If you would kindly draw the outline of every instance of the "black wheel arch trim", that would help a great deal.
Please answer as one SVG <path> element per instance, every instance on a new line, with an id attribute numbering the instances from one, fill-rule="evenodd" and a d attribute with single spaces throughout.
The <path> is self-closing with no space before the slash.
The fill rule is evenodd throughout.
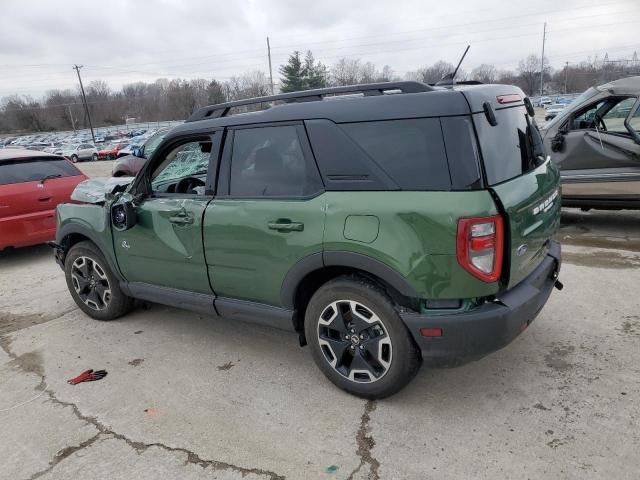
<path id="1" fill-rule="evenodd" d="M 327 267 L 342 267 L 353 268 L 377 277 L 392 287 L 403 296 L 409 298 L 416 298 L 420 296 L 413 286 L 397 271 L 390 266 L 368 255 L 347 251 L 323 251 L 325 252 L 312 254 L 298 261 L 288 272 L 282 284 L 281 291 L 281 302 L 284 308 L 293 309 L 298 288 L 302 280 L 309 274 Z"/>
<path id="2" fill-rule="evenodd" d="M 56 244 L 63 249 L 64 257 L 59 258 L 63 262 L 70 247 L 65 244 L 64 239 L 71 235 L 80 235 L 86 238 L 96 245 L 104 257 L 108 264 L 110 269 L 120 282 L 124 280 L 124 278 L 121 274 L 114 257 L 114 253 L 108 249 L 101 237 L 90 229 L 81 224 L 73 223 L 69 223 L 56 231 Z"/>

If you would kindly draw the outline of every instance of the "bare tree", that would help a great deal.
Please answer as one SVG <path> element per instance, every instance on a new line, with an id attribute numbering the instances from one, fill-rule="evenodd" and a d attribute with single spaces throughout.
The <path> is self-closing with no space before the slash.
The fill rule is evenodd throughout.
<path id="1" fill-rule="evenodd" d="M 496 67 L 492 65 L 488 64 L 482 64 L 472 70 L 470 75 L 470 79 L 479 81 L 483 83 L 495 83 L 498 77 L 498 73 Z"/>

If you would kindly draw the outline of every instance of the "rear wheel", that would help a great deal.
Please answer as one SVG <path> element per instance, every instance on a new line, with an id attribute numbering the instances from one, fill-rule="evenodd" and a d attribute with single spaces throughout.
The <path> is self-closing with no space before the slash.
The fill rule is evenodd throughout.
<path id="1" fill-rule="evenodd" d="M 92 157 L 93 161 L 98 161 L 98 154 L 96 153 L 94 153 Z"/>
<path id="2" fill-rule="evenodd" d="M 355 395 L 371 399 L 381 398 L 394 394 L 408 384 L 418 371 L 421 363 L 420 353 L 407 329 L 396 311 L 392 301 L 383 290 L 367 280 L 357 277 L 341 277 L 324 284 L 311 298 L 305 314 L 305 334 L 316 364 L 331 381 L 339 387 Z"/>
<path id="3" fill-rule="evenodd" d="M 97 320 L 112 320 L 129 312 L 133 306 L 133 299 L 127 296 L 120 290 L 119 283 L 99 249 L 92 242 L 85 241 L 72 246 L 65 259 L 65 275 L 68 288 L 76 304 L 88 315 Z"/>

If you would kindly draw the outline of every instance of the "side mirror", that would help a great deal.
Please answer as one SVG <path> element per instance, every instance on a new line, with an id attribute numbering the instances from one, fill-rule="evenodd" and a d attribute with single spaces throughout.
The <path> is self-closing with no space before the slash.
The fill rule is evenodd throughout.
<path id="1" fill-rule="evenodd" d="M 132 201 L 122 201 L 116 203 L 111 206 L 111 220 L 114 228 L 119 231 L 124 231 L 129 229 L 136 224 L 136 211 Z"/>
<path id="2" fill-rule="evenodd" d="M 144 158 L 144 146 L 139 146 L 141 147 L 134 147 L 132 151 L 132 153 L 135 157 Z"/>

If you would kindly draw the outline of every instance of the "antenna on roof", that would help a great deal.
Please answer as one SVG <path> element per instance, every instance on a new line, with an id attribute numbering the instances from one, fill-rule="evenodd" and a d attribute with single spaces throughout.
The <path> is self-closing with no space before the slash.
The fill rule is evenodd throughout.
<path id="1" fill-rule="evenodd" d="M 452 73 L 447 74 L 440 80 L 435 84 L 437 86 L 452 85 L 456 84 L 454 80 L 457 73 L 466 55 L 470 48 L 468 44 L 465 50 L 456 67 Z"/>

